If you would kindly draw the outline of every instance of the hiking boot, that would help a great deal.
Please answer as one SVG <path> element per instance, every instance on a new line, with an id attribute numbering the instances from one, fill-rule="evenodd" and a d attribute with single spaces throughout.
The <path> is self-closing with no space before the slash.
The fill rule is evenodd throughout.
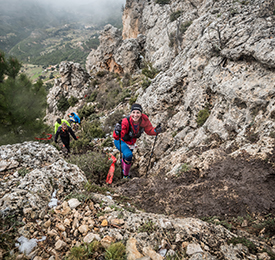
<path id="1" fill-rule="evenodd" d="M 130 179 L 130 178 L 129 174 L 128 176 L 123 176 L 123 179 Z"/>

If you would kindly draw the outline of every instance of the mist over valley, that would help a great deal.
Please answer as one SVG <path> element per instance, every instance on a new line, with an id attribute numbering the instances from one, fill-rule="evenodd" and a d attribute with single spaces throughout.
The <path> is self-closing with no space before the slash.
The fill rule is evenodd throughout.
<path id="1" fill-rule="evenodd" d="M 69 60 L 80 63 L 84 65 L 87 56 L 92 48 L 97 48 L 99 41 L 98 42 L 99 31 L 103 29 L 104 25 L 111 24 L 118 28 L 122 28 L 122 12 L 125 0 L 114 1 L 110 0 L 100 1 L 100 3 L 96 1 L 43 1 L 23 0 L 25 1 L 13 0 L 8 2 L 1 0 L 0 19 L 0 50 L 19 59 L 22 63 L 26 63 L 44 66 L 48 66 L 53 64 L 57 64 L 64 60 Z"/>

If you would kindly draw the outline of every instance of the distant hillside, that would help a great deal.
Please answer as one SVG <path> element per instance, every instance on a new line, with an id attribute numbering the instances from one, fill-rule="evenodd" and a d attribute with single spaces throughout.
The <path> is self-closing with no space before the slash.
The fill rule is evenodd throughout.
<path id="1" fill-rule="evenodd" d="M 84 64 L 87 56 L 92 48 L 97 48 L 99 43 L 98 36 L 98 29 L 91 28 L 78 24 L 68 24 L 61 27 L 53 27 L 46 29 L 36 29 L 27 37 L 18 43 L 11 49 L 9 53 L 25 63 L 48 66 L 48 65 L 57 64 L 64 60 L 69 60 L 83 64 Z"/>
<path id="2" fill-rule="evenodd" d="M 47 66 L 51 64 L 56 64 L 64 60 L 70 60 L 84 64 L 86 57 L 91 49 L 97 47 L 98 43 L 98 31 L 102 29 L 105 24 L 110 23 L 117 27 L 122 27 L 121 16 L 122 4 L 118 2 L 110 5 L 93 6 L 92 4 L 75 4 L 74 8 L 67 5 L 50 5 L 47 1 L 43 2 L 27 0 L 23 1 L 17 0 L 8 1 L 0 0 L 0 50 L 15 56 L 24 63 L 28 63 Z"/>

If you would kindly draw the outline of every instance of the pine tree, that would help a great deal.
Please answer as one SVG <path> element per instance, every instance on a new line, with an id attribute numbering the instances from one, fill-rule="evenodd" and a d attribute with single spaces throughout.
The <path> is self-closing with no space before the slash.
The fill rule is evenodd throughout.
<path id="1" fill-rule="evenodd" d="M 9 57 L 11 58 L 5 59 L 5 54 L 0 52 L 0 137 L 1 135 L 0 145 L 26 141 L 27 140 L 34 140 L 35 135 L 41 133 L 44 126 L 43 121 L 46 104 L 46 92 L 41 79 L 37 83 L 33 84 L 25 74 L 19 74 L 21 66 L 20 62 L 15 58 Z"/>

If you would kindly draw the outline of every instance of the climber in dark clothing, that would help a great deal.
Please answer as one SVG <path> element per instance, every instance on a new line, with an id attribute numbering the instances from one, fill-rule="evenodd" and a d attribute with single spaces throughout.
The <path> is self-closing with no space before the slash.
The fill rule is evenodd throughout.
<path id="1" fill-rule="evenodd" d="M 57 143 L 58 136 L 60 135 L 62 143 L 63 143 L 66 148 L 69 154 L 70 152 L 70 134 L 76 141 L 77 139 L 77 138 L 74 133 L 72 129 L 64 122 L 60 127 L 59 126 L 55 135 L 55 142 Z"/>

